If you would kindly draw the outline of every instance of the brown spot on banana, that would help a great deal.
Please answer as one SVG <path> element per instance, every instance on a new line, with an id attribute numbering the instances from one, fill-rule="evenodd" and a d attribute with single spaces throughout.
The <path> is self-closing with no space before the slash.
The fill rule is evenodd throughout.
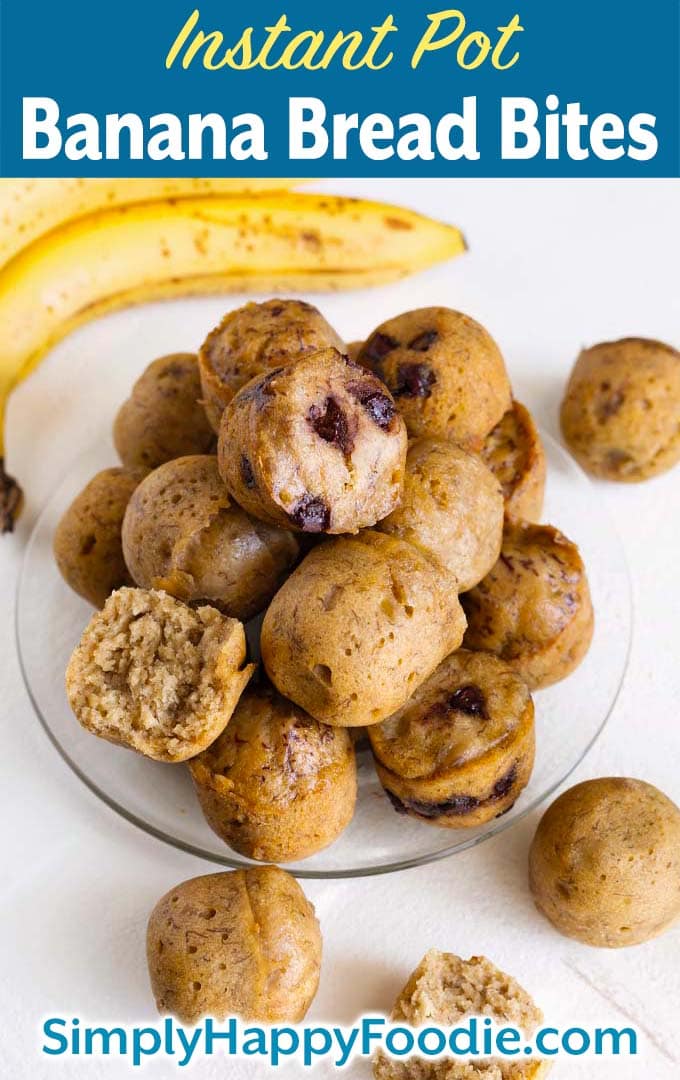
<path id="1" fill-rule="evenodd" d="M 0 534 L 11 533 L 23 505 L 23 494 L 22 490 L 15 480 L 5 472 L 4 458 L 0 456 Z"/>

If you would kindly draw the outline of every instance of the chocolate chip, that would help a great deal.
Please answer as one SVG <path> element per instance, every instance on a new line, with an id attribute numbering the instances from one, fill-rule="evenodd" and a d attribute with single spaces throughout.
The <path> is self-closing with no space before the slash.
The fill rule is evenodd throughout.
<path id="1" fill-rule="evenodd" d="M 389 790 L 385 788 L 385 792 L 394 809 L 400 814 L 405 815 L 409 812 L 406 803 Z"/>
<path id="2" fill-rule="evenodd" d="M 476 716 L 485 721 L 489 719 L 486 709 L 486 701 L 483 691 L 476 685 L 470 684 L 459 688 L 449 696 L 438 700 L 433 703 L 422 718 L 435 724 L 441 721 L 451 723 L 451 712 L 461 712 L 472 716 Z"/>
<path id="3" fill-rule="evenodd" d="M 390 398 L 378 391 L 375 391 L 366 397 L 361 403 L 371 418 L 378 426 L 384 430 L 389 428 L 396 414 L 396 407 Z"/>
<path id="4" fill-rule="evenodd" d="M 330 510 L 323 498 L 307 494 L 300 499 L 289 515 L 292 522 L 304 532 L 317 533 L 326 531 L 330 524 Z"/>
<path id="5" fill-rule="evenodd" d="M 404 814 L 411 813 L 430 820 L 443 816 L 462 816 L 478 808 L 480 804 L 480 800 L 473 796 L 465 795 L 456 795 L 449 799 L 438 802 L 412 799 L 402 799 L 386 789 L 390 801 L 397 812 Z"/>
<path id="6" fill-rule="evenodd" d="M 488 718 L 485 695 L 477 685 L 471 684 L 459 688 L 452 694 L 448 700 L 448 704 L 451 709 L 464 713 L 468 715 L 478 716 L 485 720 Z"/>
<path id="7" fill-rule="evenodd" d="M 396 413 L 396 407 L 390 397 L 378 389 L 370 382 L 359 382 L 347 384 L 347 390 L 363 407 L 370 417 L 381 429 L 385 430 L 389 428 Z"/>
<path id="8" fill-rule="evenodd" d="M 246 488 L 251 490 L 256 487 L 256 483 L 251 462 L 245 455 L 242 455 L 240 461 L 240 470 L 241 478 Z"/>
<path id="9" fill-rule="evenodd" d="M 356 361 L 352 359 L 349 355 L 342 354 L 342 359 L 347 367 L 360 374 L 366 374 L 367 369 Z"/>
<path id="10" fill-rule="evenodd" d="M 516 767 L 514 764 L 509 772 L 496 783 L 490 795 L 483 800 L 471 795 L 455 795 L 445 800 L 439 801 L 428 801 L 412 799 L 401 799 L 392 792 L 386 789 L 386 793 L 395 810 L 402 814 L 411 813 L 429 820 L 433 820 L 443 816 L 463 816 L 479 808 L 501 800 L 510 792 L 516 780 Z"/>
<path id="11" fill-rule="evenodd" d="M 80 553 L 83 557 L 89 555 L 96 546 L 96 536 L 93 534 L 89 534 L 83 542 L 80 549 Z"/>
<path id="12" fill-rule="evenodd" d="M 282 305 L 277 305 L 269 308 L 269 314 L 274 317 L 278 317 L 283 313 L 284 309 Z"/>
<path id="13" fill-rule="evenodd" d="M 347 416 L 334 397 L 327 397 L 322 407 L 312 406 L 309 411 L 307 419 L 315 433 L 325 441 L 338 447 L 346 458 L 350 455 L 354 444 Z"/>
<path id="14" fill-rule="evenodd" d="M 362 351 L 363 358 L 367 360 L 371 365 L 380 365 L 381 361 L 391 352 L 398 347 L 398 342 L 390 336 L 377 331 L 369 339 L 366 343 Z"/>
<path id="15" fill-rule="evenodd" d="M 269 385 L 284 368 L 278 367 L 271 370 L 253 382 L 248 383 L 244 388 L 240 390 L 236 396 L 235 401 L 240 404 L 255 400 L 259 402 L 263 401 L 265 397 L 271 396 L 272 392 Z"/>
<path id="16" fill-rule="evenodd" d="M 436 382 L 436 377 L 429 365 L 422 363 L 414 363 L 412 364 L 400 364 L 397 369 L 396 384 L 392 390 L 394 397 L 426 398 L 431 397 L 431 388 Z"/>
<path id="17" fill-rule="evenodd" d="M 517 769 L 514 764 L 507 774 L 495 783 L 492 794 L 487 801 L 494 801 L 505 797 L 511 790 L 516 780 Z"/>
<path id="18" fill-rule="evenodd" d="M 434 330 L 428 330 L 419 334 L 409 343 L 408 348 L 413 351 L 426 352 L 430 347 L 438 338 L 438 332 Z"/>

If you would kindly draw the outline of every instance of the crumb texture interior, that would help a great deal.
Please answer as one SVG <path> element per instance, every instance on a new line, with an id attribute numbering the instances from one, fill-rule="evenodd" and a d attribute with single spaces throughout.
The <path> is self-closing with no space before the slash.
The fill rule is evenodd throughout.
<path id="1" fill-rule="evenodd" d="M 94 616 L 72 658 L 67 673 L 67 687 L 72 708 L 83 725 L 99 735 L 163 760 L 182 760 L 198 752 L 222 730 L 251 671 L 241 669 L 245 656 L 245 639 L 242 625 L 207 606 L 195 611 L 161 592 L 124 588 L 112 595 L 101 613 Z"/>
<path id="2" fill-rule="evenodd" d="M 511 976 L 507 975 L 482 956 L 464 960 L 453 954 L 430 950 L 412 974 L 396 1001 L 392 1014 L 393 1023 L 405 1022 L 413 1027 L 427 1026 L 433 1023 L 443 1026 L 455 1026 L 469 1016 L 489 1016 L 498 1024 L 508 1023 L 518 1027 L 529 1037 L 542 1021 L 542 1015 L 527 992 Z M 545 1062 L 528 1059 L 521 1061 L 479 1059 L 465 1062 L 452 1060 L 427 1061 L 415 1058 L 403 1061 L 390 1059 L 378 1053 L 374 1065 L 375 1080 L 474 1080 L 475 1076 L 488 1080 L 538 1080 L 548 1072 Z"/>

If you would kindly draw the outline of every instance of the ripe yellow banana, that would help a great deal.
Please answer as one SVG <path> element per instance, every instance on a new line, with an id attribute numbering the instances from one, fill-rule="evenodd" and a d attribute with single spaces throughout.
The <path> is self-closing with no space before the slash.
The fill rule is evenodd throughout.
<path id="1" fill-rule="evenodd" d="M 257 194 L 262 192 L 288 190 L 297 184 L 295 180 L 271 179 L 157 179 L 41 178 L 37 179 L 0 179 L 0 266 L 41 235 L 71 219 L 103 209 L 155 199 L 211 195 Z"/>
<path id="2" fill-rule="evenodd" d="M 0 530 L 10 530 L 17 510 L 17 489 L 2 470 L 3 436 L 1 411 L 13 387 L 30 373 L 49 348 L 78 325 L 98 315 L 132 303 L 161 298 L 212 292 L 334 290 L 375 284 L 398 278 L 461 253 L 466 246 L 459 230 L 404 209 L 378 203 L 323 195 L 282 193 L 269 195 L 172 199 L 132 204 L 78 218 L 39 238 L 0 270 L 0 325 L 3 329 L 0 347 Z"/>

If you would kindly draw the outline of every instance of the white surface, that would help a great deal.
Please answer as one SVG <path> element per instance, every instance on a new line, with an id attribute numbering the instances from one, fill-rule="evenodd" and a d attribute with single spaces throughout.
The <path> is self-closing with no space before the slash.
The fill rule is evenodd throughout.
<path id="1" fill-rule="evenodd" d="M 13 632 L 14 585 L 23 545 L 37 511 L 68 467 L 109 423 L 134 374 L 163 352 L 194 348 L 231 300 L 213 299 L 146 307 L 107 318 L 67 338 L 12 399 L 8 436 L 11 463 L 29 494 L 17 536 L 0 540 L 0 689 L 4 750 L 0 772 L 3 854 L 0 911 L 3 939 L 0 1003 L 3 1074 L 12 1077 L 128 1077 L 135 1070 L 115 1060 L 44 1058 L 39 1055 L 41 1020 L 48 1014 L 110 1021 L 154 1021 L 143 950 L 146 917 L 155 900 L 174 883 L 213 868 L 156 842 L 116 817 L 79 784 L 49 745 L 31 710 L 18 673 Z M 364 335 L 382 318 L 410 307 L 443 302 L 469 312 L 488 326 L 505 352 L 518 395 L 556 435 L 556 409 L 569 368 L 581 344 L 634 333 L 680 342 L 680 210 L 678 181 L 583 181 L 333 182 L 328 189 L 391 199 L 454 221 L 464 227 L 471 251 L 449 265 L 384 289 L 322 298 L 324 312 L 350 340 Z M 365 1010 L 385 1010 L 425 949 L 436 946 L 468 955 L 482 952 L 513 974 L 533 993 L 551 1023 L 624 1025 L 634 1020 L 644 1030 L 638 1059 L 565 1060 L 554 1068 L 554 1078 L 677 1080 L 680 1070 L 680 928 L 645 946 L 616 952 L 594 950 L 560 937 L 534 910 L 526 886 L 526 853 L 538 813 L 493 841 L 439 864 L 377 879 L 305 883 L 323 926 L 325 949 L 321 988 L 308 1018 L 348 1022 Z M 610 724 L 576 777 L 624 774 L 646 779 L 680 802 L 678 701 L 680 697 L 678 538 L 680 531 L 680 469 L 638 487 L 600 486 L 605 501 L 623 538 L 633 578 L 635 610 L 634 641 L 628 677 Z M 240 1067 L 217 1060 L 193 1068 L 193 1078 L 262 1076 L 262 1066 Z M 152 1063 L 143 1074 L 165 1078 L 175 1072 L 168 1063 Z M 361 1065 L 344 1075 L 367 1078 L 370 1070 Z"/>

